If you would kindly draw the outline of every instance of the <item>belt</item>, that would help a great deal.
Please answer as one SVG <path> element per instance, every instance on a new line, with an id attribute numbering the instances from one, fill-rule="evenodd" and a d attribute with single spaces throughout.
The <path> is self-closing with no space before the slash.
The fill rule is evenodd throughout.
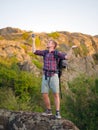
<path id="1" fill-rule="evenodd" d="M 47 80 L 47 77 L 51 77 L 52 76 L 47 76 L 47 73 L 50 73 L 51 75 L 52 72 L 57 73 L 59 72 L 56 70 L 51 70 L 43 69 L 45 73 L 45 80 Z"/>

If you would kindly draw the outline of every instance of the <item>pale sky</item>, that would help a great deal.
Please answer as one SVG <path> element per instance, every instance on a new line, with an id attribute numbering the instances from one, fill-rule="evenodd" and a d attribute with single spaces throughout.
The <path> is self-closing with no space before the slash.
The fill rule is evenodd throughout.
<path id="1" fill-rule="evenodd" d="M 98 0 L 0 0 L 0 29 L 6 27 L 12 27 L 19 28 L 23 30 L 38 32 L 46 32 L 63 31 L 76 32 L 80 32 L 85 34 L 98 35 Z"/>

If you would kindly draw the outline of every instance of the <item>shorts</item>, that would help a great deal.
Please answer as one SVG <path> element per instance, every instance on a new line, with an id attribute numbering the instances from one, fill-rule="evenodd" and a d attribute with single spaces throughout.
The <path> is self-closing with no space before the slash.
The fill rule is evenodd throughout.
<path id="1" fill-rule="evenodd" d="M 41 93 L 49 93 L 50 88 L 51 89 L 53 93 L 59 93 L 59 79 L 58 74 L 54 74 L 53 76 L 49 77 L 48 76 L 46 81 L 45 76 L 46 75 L 43 75 L 42 82 Z"/>

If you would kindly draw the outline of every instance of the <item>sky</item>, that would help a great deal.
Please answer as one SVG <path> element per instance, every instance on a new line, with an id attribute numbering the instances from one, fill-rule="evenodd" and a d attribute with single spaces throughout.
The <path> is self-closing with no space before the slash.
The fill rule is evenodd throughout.
<path id="1" fill-rule="evenodd" d="M 36 32 L 48 32 L 63 31 L 74 32 L 78 32 L 86 34 L 94 35 L 98 35 L 98 0 L 0 0 L 0 28 L 11 27 L 19 28 L 23 30 L 31 31 Z"/>

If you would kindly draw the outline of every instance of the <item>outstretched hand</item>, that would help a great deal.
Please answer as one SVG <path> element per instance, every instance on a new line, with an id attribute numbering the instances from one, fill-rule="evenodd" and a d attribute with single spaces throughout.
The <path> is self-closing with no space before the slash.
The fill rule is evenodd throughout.
<path id="1" fill-rule="evenodd" d="M 65 59 L 71 59 L 72 57 L 73 48 L 74 49 L 78 47 L 79 46 L 73 45 L 70 49 L 66 56 L 65 55 Z"/>
<path id="2" fill-rule="evenodd" d="M 79 47 L 77 45 L 73 45 L 71 48 L 73 49 Z"/>

